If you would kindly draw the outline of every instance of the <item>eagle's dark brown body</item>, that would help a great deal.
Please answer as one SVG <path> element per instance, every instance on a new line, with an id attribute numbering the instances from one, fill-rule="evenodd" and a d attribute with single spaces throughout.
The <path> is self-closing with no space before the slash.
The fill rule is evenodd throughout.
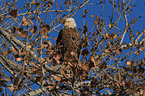
<path id="1" fill-rule="evenodd" d="M 58 51 L 60 51 L 60 53 L 62 56 L 62 60 L 70 62 L 74 62 L 74 61 L 78 60 L 78 57 L 80 53 L 81 42 L 81 38 L 79 32 L 76 31 L 76 29 L 70 28 L 64 28 L 66 29 L 61 29 L 59 33 L 58 37 L 56 41 Z"/>

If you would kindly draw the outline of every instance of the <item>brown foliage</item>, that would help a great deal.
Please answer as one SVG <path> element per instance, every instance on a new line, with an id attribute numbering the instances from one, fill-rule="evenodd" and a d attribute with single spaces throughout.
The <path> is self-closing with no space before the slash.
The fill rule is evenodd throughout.
<path id="1" fill-rule="evenodd" d="M 135 17 L 132 14 L 136 5 L 134 5 L 134 0 L 124 1 L 111 0 L 107 1 L 103 0 L 97 1 L 83 0 L 78 2 L 78 0 L 61 0 L 57 2 L 54 0 L 26 0 L 27 3 L 22 5 L 17 5 L 19 0 L 14 0 L 1 4 L 0 25 L 1 23 L 0 32 L 0 95 L 4 94 L 8 95 L 7 90 L 10 90 L 13 96 L 18 95 L 29 95 L 33 96 L 38 95 L 62 95 L 67 96 L 76 95 L 80 96 L 105 95 L 102 90 L 107 90 L 106 95 L 116 96 L 141 95 L 145 95 L 144 79 L 145 67 L 144 65 L 145 59 L 142 55 L 144 51 L 144 29 L 138 25 L 136 30 L 136 24 L 142 16 Z M 61 29 L 65 19 L 69 17 L 75 17 L 76 15 L 78 24 L 76 29 Z M 60 36 L 56 40 L 56 33 L 60 30 Z M 106 8 L 113 11 L 106 12 Z M 90 11 L 91 8 L 95 10 Z M 73 30 L 72 34 L 69 33 Z M 108 18 L 104 17 L 108 15 Z"/>
<path id="2" fill-rule="evenodd" d="M 18 9 L 13 9 L 11 10 L 10 11 L 10 15 L 14 17 L 15 19 L 17 17 Z"/>

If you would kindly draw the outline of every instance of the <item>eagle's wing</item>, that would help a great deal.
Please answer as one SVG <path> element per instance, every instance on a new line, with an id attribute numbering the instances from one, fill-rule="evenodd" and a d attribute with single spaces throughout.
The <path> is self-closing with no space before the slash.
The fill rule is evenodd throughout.
<path id="1" fill-rule="evenodd" d="M 57 38 L 56 43 L 57 45 L 61 42 L 62 38 L 63 33 L 62 35 L 62 29 L 61 29 Z"/>
<path id="2" fill-rule="evenodd" d="M 57 38 L 56 42 L 57 46 L 58 44 L 65 45 L 69 44 L 71 41 L 72 40 L 70 40 L 72 36 L 71 35 L 71 31 L 68 29 L 61 29 Z"/>

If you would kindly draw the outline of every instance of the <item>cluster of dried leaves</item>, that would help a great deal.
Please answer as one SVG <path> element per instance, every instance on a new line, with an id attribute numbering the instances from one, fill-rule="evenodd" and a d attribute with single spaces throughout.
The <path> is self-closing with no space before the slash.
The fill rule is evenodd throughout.
<path id="1" fill-rule="evenodd" d="M 112 16 L 108 16 L 110 19 L 110 24 L 109 21 L 105 21 L 102 16 L 97 16 L 94 14 L 90 14 L 87 9 L 83 10 L 82 18 L 85 19 L 89 15 L 94 19 L 94 23 L 92 27 L 87 24 L 82 27 L 84 28 L 79 28 L 79 32 L 81 33 L 84 48 L 81 51 L 81 57 L 76 64 L 72 64 L 69 62 L 60 62 L 61 54 L 57 53 L 55 44 L 53 42 L 57 39 L 49 36 L 49 34 L 56 31 L 66 17 L 73 16 L 81 8 L 88 4 L 89 6 L 94 5 L 96 6 L 102 4 L 102 12 L 104 11 L 103 6 L 105 6 L 105 0 L 100 0 L 100 2 L 92 4 L 87 0 L 81 4 L 75 0 L 65 0 L 65 2 L 59 2 L 60 6 L 58 6 L 57 2 L 50 0 L 40 0 L 37 3 L 36 0 L 32 0 L 32 2 L 28 2 L 20 9 L 15 7 L 17 2 L 13 1 L 9 2 L 0 7 L 2 8 L 0 18 L 0 25 L 1 23 L 0 32 L 0 44 L 1 48 L 0 53 L 0 64 L 3 66 L 0 66 L 0 92 L 2 96 L 8 94 L 6 90 L 9 89 L 13 95 L 19 94 L 20 95 L 63 95 L 80 95 L 84 96 L 97 95 L 101 95 L 106 94 L 101 90 L 107 91 L 107 94 L 114 96 L 115 95 L 135 95 L 139 94 L 141 95 L 145 95 L 145 80 L 144 76 L 145 70 L 145 57 L 141 60 L 137 61 L 141 54 L 144 50 L 144 42 L 145 38 L 143 36 L 144 30 L 141 32 L 136 32 L 136 40 L 134 34 L 133 27 L 141 16 L 133 19 L 129 22 L 127 19 L 127 17 L 131 12 L 134 5 L 130 5 L 131 0 L 127 2 L 110 0 L 109 1 L 114 11 L 117 10 L 119 15 L 114 22 L 112 18 L 116 18 L 114 14 Z M 119 28 L 119 19 L 124 17 L 125 27 L 122 29 Z M 125 34 L 128 34 L 129 39 L 130 43 L 123 42 Z M 45 21 L 40 14 L 45 13 Z M 47 23 L 48 18 L 52 18 L 50 24 Z M 70 10 L 69 6 L 75 6 Z M 38 89 L 33 88 L 38 85 Z M 68 12 L 69 13 L 64 15 L 64 12 Z M 20 13 L 21 11 L 25 11 L 25 13 Z M 89 29 L 88 27 L 92 28 L 90 32 Z M 57 13 L 52 15 L 52 12 Z M 46 14 L 49 13 L 50 17 Z M 72 52 L 73 55 L 77 54 Z M 53 9 L 54 6 L 57 9 Z M 92 22 L 91 20 L 88 22 Z"/>

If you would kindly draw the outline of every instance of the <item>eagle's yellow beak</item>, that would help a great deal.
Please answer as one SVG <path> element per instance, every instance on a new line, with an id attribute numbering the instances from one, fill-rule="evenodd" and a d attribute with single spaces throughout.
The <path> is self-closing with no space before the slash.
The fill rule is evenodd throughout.
<path id="1" fill-rule="evenodd" d="M 64 26 L 67 26 L 68 24 L 68 22 L 66 22 L 65 21 Z"/>

